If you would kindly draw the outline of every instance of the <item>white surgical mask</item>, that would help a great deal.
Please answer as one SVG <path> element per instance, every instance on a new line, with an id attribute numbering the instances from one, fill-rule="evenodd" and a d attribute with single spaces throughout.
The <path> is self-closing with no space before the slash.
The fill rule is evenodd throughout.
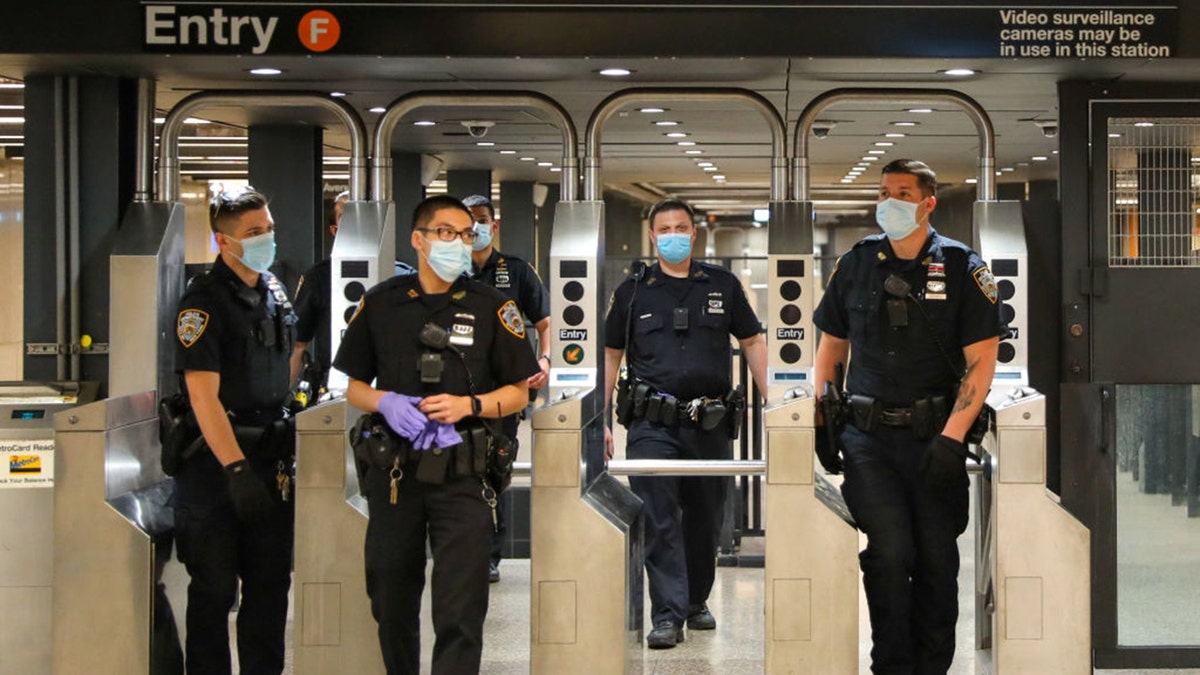
<path id="1" fill-rule="evenodd" d="M 902 240 L 917 229 L 918 225 L 916 218 L 917 204 L 893 198 L 889 198 L 876 204 L 876 221 L 887 237 L 892 240 Z"/>

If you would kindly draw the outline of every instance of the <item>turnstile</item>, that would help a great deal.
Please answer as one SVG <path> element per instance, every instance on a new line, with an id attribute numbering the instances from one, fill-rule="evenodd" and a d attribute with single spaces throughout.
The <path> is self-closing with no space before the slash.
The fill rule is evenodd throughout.
<path id="1" fill-rule="evenodd" d="M 363 551 L 367 524 L 367 501 L 359 492 L 358 479 L 346 432 L 361 413 L 342 399 L 335 399 L 297 415 L 297 451 L 293 599 L 294 672 L 298 675 L 341 672 L 361 674 L 384 673 L 376 626 L 366 591 Z"/>
<path id="2" fill-rule="evenodd" d="M 54 437 L 54 413 L 95 400 L 98 386 L 95 382 L 0 382 L 0 472 L 0 591 L 0 611 L 5 615 L 5 627 L 0 632 L 0 671 L 16 673 L 46 673 L 50 671 L 51 655 L 55 458 L 60 455 Z"/>
<path id="3" fill-rule="evenodd" d="M 154 655 L 173 651 L 177 645 L 154 642 L 156 638 L 177 641 L 171 614 L 158 584 L 165 561 L 156 554 L 156 539 L 173 528 L 173 511 L 167 503 L 172 487 L 161 471 L 155 391 L 145 391 L 93 403 L 55 415 L 56 451 L 53 539 L 53 672 L 63 674 L 102 671 L 135 674 L 151 672 Z"/>

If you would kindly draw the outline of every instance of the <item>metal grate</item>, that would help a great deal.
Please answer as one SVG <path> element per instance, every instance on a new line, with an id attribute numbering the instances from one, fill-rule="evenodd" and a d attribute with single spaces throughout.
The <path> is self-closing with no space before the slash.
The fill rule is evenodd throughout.
<path id="1" fill-rule="evenodd" d="M 1197 215 L 1200 210 L 1200 153 L 1192 148 L 1200 148 L 1200 118 L 1112 118 L 1108 127 L 1109 170 L 1108 179 L 1108 234 L 1110 266 L 1191 267 L 1200 265 L 1200 232 Z"/>

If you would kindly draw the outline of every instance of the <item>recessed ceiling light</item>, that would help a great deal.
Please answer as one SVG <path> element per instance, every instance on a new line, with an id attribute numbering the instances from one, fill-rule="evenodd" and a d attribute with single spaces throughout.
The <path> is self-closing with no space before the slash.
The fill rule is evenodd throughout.
<path id="1" fill-rule="evenodd" d="M 899 132 L 891 132 L 883 134 L 887 138 L 901 138 L 906 137 L 906 134 Z"/>
<path id="2" fill-rule="evenodd" d="M 697 163 L 697 166 L 702 167 L 714 166 L 712 162 L 702 161 Z"/>
<path id="3" fill-rule="evenodd" d="M 1059 151 L 1057 150 L 1053 150 L 1052 153 L 1054 155 L 1058 155 L 1059 153 Z"/>
<path id="4" fill-rule="evenodd" d="M 714 172 L 719 171 L 719 168 L 714 166 L 706 166 L 708 167 L 703 167 L 702 170 L 706 172 Z"/>
<path id="5" fill-rule="evenodd" d="M 25 89 L 25 83 L 15 82 L 0 82 L 0 89 Z"/>
<path id="6" fill-rule="evenodd" d="M 623 77 L 631 75 L 633 71 L 625 68 L 617 67 L 610 67 L 597 71 L 600 75 L 608 77 Z"/>
<path id="7" fill-rule="evenodd" d="M 680 121 L 670 120 L 659 120 L 652 123 L 658 126 L 676 126 L 680 124 Z"/>
<path id="8" fill-rule="evenodd" d="M 696 145 L 696 143 L 692 141 L 680 141 L 676 143 L 678 144 L 676 145 L 683 146 L 692 146 Z"/>
<path id="9" fill-rule="evenodd" d="M 868 168 L 871 166 L 869 163 L 864 162 L 860 162 L 855 166 L 859 167 Z"/>
<path id="10" fill-rule="evenodd" d="M 921 123 L 914 121 L 900 120 L 902 121 L 894 121 L 890 123 L 892 126 L 905 127 L 909 127 L 916 126 Z"/>
<path id="11" fill-rule="evenodd" d="M 248 71 L 251 75 L 262 76 L 274 76 L 282 74 L 284 71 L 280 69 L 271 67 L 252 68 Z"/>
<path id="12" fill-rule="evenodd" d="M 977 179 L 975 178 L 969 178 L 964 181 L 964 182 L 968 184 L 977 184 Z"/>
<path id="13" fill-rule="evenodd" d="M 541 162 L 537 162 L 537 166 L 542 167 L 549 167 L 553 166 L 553 162 L 545 161 Z"/>
<path id="14" fill-rule="evenodd" d="M 685 151 L 685 154 L 690 155 L 698 155 L 703 154 L 703 151 L 698 149 L 690 149 Z"/>
<path id="15" fill-rule="evenodd" d="M 726 180 L 726 176 L 722 174 L 714 174 L 712 177 L 713 179 L 718 181 L 722 181 Z"/>
<path id="16" fill-rule="evenodd" d="M 865 157 L 861 157 L 861 160 L 865 162 L 873 162 L 878 160 L 879 158 L 878 157 L 870 156 L 863 156 Z"/>
<path id="17" fill-rule="evenodd" d="M 672 138 L 687 138 L 690 134 L 686 132 L 678 131 L 674 131 L 672 132 L 668 132 L 663 135 Z"/>
<path id="18" fill-rule="evenodd" d="M 561 167 L 554 166 L 549 169 L 550 172 L 560 172 L 562 171 Z"/>
<path id="19" fill-rule="evenodd" d="M 1110 138 L 1119 138 L 1123 135 L 1119 133 L 1109 133 L 1108 136 Z"/>
<path id="20" fill-rule="evenodd" d="M 1139 121 L 1134 124 L 1135 127 L 1153 127 L 1155 122 L 1146 121 Z"/>
<path id="21" fill-rule="evenodd" d="M 1036 162 L 1045 161 L 1048 159 L 1046 156 L 1032 156 L 1031 160 Z"/>
<path id="22" fill-rule="evenodd" d="M 964 77 L 974 75 L 978 73 L 976 70 L 968 68 L 950 68 L 939 72 L 942 74 L 953 77 Z"/>
<path id="23" fill-rule="evenodd" d="M 165 123 L 166 118 L 164 117 L 155 117 L 154 119 L 154 123 L 157 124 L 161 124 Z"/>
<path id="24" fill-rule="evenodd" d="M 330 93 L 330 97 L 341 98 L 347 96 L 347 92 L 336 91 L 334 91 Z"/>
<path id="25" fill-rule="evenodd" d="M 478 141 L 477 140 L 476 145 L 480 147 L 490 147 L 495 145 L 495 143 L 494 142 L 484 141 Z"/>
<path id="26" fill-rule="evenodd" d="M 910 108 L 905 110 L 907 112 L 917 114 L 925 114 L 934 112 L 934 109 L 930 108 Z"/>
<path id="27" fill-rule="evenodd" d="M 638 108 L 637 110 L 642 113 L 649 114 L 657 114 L 666 112 L 668 109 L 660 107 L 652 107 L 646 107 Z"/>
<path id="28" fill-rule="evenodd" d="M 881 141 L 873 143 L 877 147 L 891 147 L 895 145 L 894 142 L 886 141 Z"/>
<path id="29" fill-rule="evenodd" d="M 852 179 L 848 179 L 844 178 L 840 180 L 841 183 L 846 184 L 852 183 L 853 181 Z"/>
<path id="30" fill-rule="evenodd" d="M 524 156 L 519 158 L 520 161 L 535 161 L 536 157 Z"/>
<path id="31" fill-rule="evenodd" d="M 499 150 L 499 154 L 505 155 L 509 155 L 516 154 L 517 151 L 509 149 L 505 150 Z"/>
<path id="32" fill-rule="evenodd" d="M 413 122 L 413 126 L 429 127 L 427 126 L 435 126 L 437 122 L 430 120 L 418 120 Z"/>
<path id="33" fill-rule="evenodd" d="M 201 125 L 210 123 L 209 120 L 193 117 L 189 117 L 184 119 L 184 124 L 188 124 Z"/>
<path id="34" fill-rule="evenodd" d="M 25 117 L 0 117 L 0 124 L 25 124 Z"/>
<path id="35" fill-rule="evenodd" d="M 999 170 L 1002 172 L 1013 172 L 1015 168 L 1011 167 L 1003 167 Z"/>
<path id="36" fill-rule="evenodd" d="M 870 150 L 869 149 L 868 154 L 875 155 L 879 155 L 886 154 L 887 150 Z"/>
<path id="37" fill-rule="evenodd" d="M 1026 162 L 1017 162 L 1016 165 L 1018 167 L 1028 167 L 1030 163 Z"/>
<path id="38" fill-rule="evenodd" d="M 382 106 L 376 106 L 368 109 L 368 112 L 379 114 L 386 112 L 386 108 Z"/>

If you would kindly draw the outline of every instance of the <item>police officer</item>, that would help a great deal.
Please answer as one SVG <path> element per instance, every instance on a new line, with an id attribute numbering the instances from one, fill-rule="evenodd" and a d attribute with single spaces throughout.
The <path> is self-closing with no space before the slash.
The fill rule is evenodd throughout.
<path id="1" fill-rule="evenodd" d="M 612 296 L 605 325 L 606 407 L 610 402 L 623 355 L 630 375 L 618 400 L 618 417 L 624 417 L 623 397 L 629 394 L 634 400 L 628 431 L 627 456 L 632 459 L 728 459 L 732 456 L 731 429 L 735 414 L 729 398 L 732 381 L 730 335 L 738 339 L 759 391 L 765 391 L 766 349 L 759 322 L 737 277 L 723 268 L 691 260 L 696 233 L 692 209 L 681 200 L 669 199 L 657 203 L 649 212 L 650 235 L 657 248 L 658 263 L 622 283 Z M 651 649 L 671 648 L 684 639 L 683 625 L 700 630 L 715 629 L 716 623 L 706 604 L 715 576 L 715 558 L 728 480 L 723 477 L 630 477 L 630 486 L 645 505 L 645 556 L 653 627 L 646 640 Z M 606 453 L 612 457 L 611 429 L 606 428 Z"/>
<path id="2" fill-rule="evenodd" d="M 330 335 L 331 260 L 327 257 L 317 263 L 303 273 L 297 286 L 295 307 L 297 316 L 297 341 L 292 357 L 292 371 L 293 381 L 303 373 L 308 384 L 314 401 L 324 387 L 331 363 Z M 350 196 L 349 191 L 341 191 L 333 201 L 331 211 L 332 220 L 328 226 L 331 238 L 336 238 L 340 226 L 343 210 Z M 416 273 L 414 269 L 400 261 L 395 261 L 395 275 Z M 313 360 L 309 371 L 305 371 L 305 354 L 311 343 L 313 347 Z"/>
<path id="3" fill-rule="evenodd" d="M 531 401 L 535 398 L 535 391 L 547 385 L 551 360 L 550 351 L 550 315 L 549 295 L 532 265 L 515 256 L 503 254 L 493 246 L 494 239 L 499 230 L 499 222 L 495 217 L 494 206 L 486 196 L 472 195 L 462 200 L 473 215 L 477 237 L 472 246 L 472 278 L 495 288 L 517 304 L 518 309 L 534 326 L 537 332 L 540 355 L 538 359 L 539 371 L 528 380 Z M 506 513 L 509 507 L 509 493 L 501 492 L 498 508 L 498 527 L 492 541 L 489 577 L 492 582 L 500 581 L 499 563 L 502 557 L 502 547 L 506 530 Z M 505 417 L 503 424 L 504 433 L 515 442 L 521 415 Z"/>
<path id="4" fill-rule="evenodd" d="M 872 627 L 873 673 L 946 673 L 953 660 L 957 613 L 959 557 L 956 539 L 968 524 L 968 482 L 964 438 L 980 412 L 993 377 L 1002 327 L 994 278 L 980 256 L 961 243 L 939 235 L 928 223 L 936 204 L 936 174 L 923 162 L 900 158 L 883 167 L 875 219 L 884 233 L 865 238 L 840 258 L 814 318 L 823 334 L 816 353 L 815 378 L 818 385 L 834 379 L 838 368 L 850 364 L 846 388 L 852 399 L 848 422 L 838 442 L 830 443 L 824 429 L 818 429 L 818 459 L 833 474 L 844 468 L 843 495 L 858 526 L 867 536 L 867 548 L 859 555 Z"/>
<path id="5" fill-rule="evenodd" d="M 293 535 L 292 476 L 294 433 L 284 419 L 283 405 L 289 390 L 289 358 L 293 344 L 295 317 L 282 284 L 267 271 L 275 256 L 274 225 L 265 195 L 250 189 L 217 193 L 210 206 L 210 223 L 220 254 L 209 272 L 193 281 L 179 304 L 177 366 L 182 371 L 190 403 L 207 447 L 186 462 L 176 477 L 176 530 L 180 557 L 190 576 L 186 621 L 186 660 L 188 673 L 231 673 L 228 614 L 235 601 L 240 577 L 242 598 L 237 622 L 239 664 L 242 673 L 281 673 L 284 665 L 284 639 L 290 582 Z"/>
<path id="6" fill-rule="evenodd" d="M 527 405 L 527 378 L 538 371 L 517 306 L 495 290 L 463 276 L 470 264 L 470 244 L 476 237 L 470 212 L 457 198 L 440 195 L 423 200 L 414 211 L 411 242 L 419 257 L 418 274 L 390 279 L 367 292 L 340 345 L 333 365 L 350 377 L 346 400 L 361 410 L 380 413 L 402 440 L 406 460 L 394 469 L 368 468 L 365 480 L 370 516 L 365 545 L 367 589 L 378 626 L 384 661 L 390 674 L 418 673 L 420 649 L 419 632 L 427 537 L 433 554 L 433 618 L 436 637 L 431 672 L 450 674 L 479 672 L 488 593 L 488 548 L 493 529 L 493 495 L 484 480 L 462 453 L 480 453 L 481 418 L 495 419 L 516 413 Z M 449 331 L 449 346 L 433 346 L 421 337 L 429 329 Z M 437 444 L 414 432 L 426 424 L 437 430 Z"/>

